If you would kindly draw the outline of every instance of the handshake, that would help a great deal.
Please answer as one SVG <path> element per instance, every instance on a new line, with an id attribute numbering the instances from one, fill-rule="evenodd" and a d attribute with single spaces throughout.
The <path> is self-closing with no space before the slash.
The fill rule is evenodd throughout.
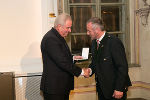
<path id="1" fill-rule="evenodd" d="M 91 74 L 91 69 L 89 68 L 82 68 L 83 73 L 82 74 L 85 78 L 89 78 L 89 77 Z"/>
<path id="2" fill-rule="evenodd" d="M 82 68 L 82 71 L 81 76 L 85 76 L 83 77 L 87 78 L 91 75 L 91 71 L 92 72 L 90 68 Z M 82 60 L 84 58 L 81 56 L 73 56 L 73 60 Z"/>

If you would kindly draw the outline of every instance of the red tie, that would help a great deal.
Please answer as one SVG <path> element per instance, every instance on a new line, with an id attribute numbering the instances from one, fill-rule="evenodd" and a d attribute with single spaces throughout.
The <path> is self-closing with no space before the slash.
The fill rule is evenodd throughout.
<path id="1" fill-rule="evenodd" d="M 99 42 L 101 41 L 97 40 L 96 39 L 97 43 L 97 51 L 99 47 Z"/>

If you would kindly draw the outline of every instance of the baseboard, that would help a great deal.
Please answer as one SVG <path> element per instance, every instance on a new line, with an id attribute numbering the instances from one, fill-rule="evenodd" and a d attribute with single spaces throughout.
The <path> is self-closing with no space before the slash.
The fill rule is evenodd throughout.
<path id="1" fill-rule="evenodd" d="M 129 98 L 126 100 L 146 100 L 148 99 L 138 98 Z"/>

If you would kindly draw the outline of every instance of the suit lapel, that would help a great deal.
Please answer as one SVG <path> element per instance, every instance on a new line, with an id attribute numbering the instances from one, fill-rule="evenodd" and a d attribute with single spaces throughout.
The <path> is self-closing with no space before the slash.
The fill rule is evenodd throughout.
<path id="1" fill-rule="evenodd" d="M 69 48 L 64 38 L 62 38 L 64 37 L 60 38 L 64 45 L 66 49 L 66 51 L 70 57 L 71 55 L 71 53 Z"/>
<path id="2" fill-rule="evenodd" d="M 97 53 L 98 57 L 99 57 L 103 54 L 106 42 L 108 39 L 108 34 L 106 33 L 102 40 L 101 39 L 100 43 Z"/>

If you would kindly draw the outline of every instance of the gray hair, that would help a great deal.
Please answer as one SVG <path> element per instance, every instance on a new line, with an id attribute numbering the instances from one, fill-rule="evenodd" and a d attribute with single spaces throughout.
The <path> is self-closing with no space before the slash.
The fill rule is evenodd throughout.
<path id="1" fill-rule="evenodd" d="M 103 32 L 104 30 L 104 25 L 103 21 L 99 18 L 98 17 L 94 17 L 90 19 L 89 19 L 86 24 L 90 23 L 91 21 L 92 25 L 92 29 L 96 29 L 98 26 Z"/>
<path id="2" fill-rule="evenodd" d="M 59 25 L 64 25 L 67 19 L 68 20 L 72 20 L 70 15 L 66 13 L 61 13 L 63 14 L 58 15 L 55 20 L 54 25 L 54 27 L 58 27 L 56 26 L 58 25 L 61 24 Z"/>

